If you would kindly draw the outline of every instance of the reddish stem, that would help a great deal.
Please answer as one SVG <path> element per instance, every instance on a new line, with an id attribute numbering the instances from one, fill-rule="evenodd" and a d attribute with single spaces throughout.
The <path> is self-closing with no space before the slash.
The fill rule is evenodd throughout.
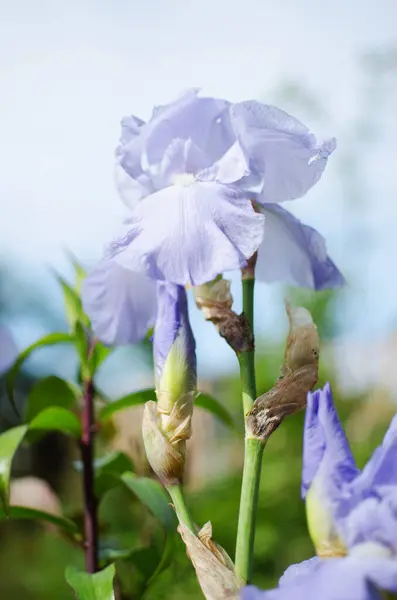
<path id="1" fill-rule="evenodd" d="M 84 389 L 82 419 L 82 427 L 81 450 L 83 466 L 84 508 L 85 550 L 86 569 L 90 573 L 95 573 L 98 569 L 98 542 L 97 519 L 97 502 L 94 491 L 94 391 L 92 379 L 85 382 Z"/>

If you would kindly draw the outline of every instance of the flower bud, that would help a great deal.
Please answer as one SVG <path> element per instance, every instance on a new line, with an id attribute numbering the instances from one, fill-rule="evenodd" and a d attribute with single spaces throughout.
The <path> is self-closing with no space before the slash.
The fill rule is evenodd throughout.
<path id="1" fill-rule="evenodd" d="M 186 449 L 186 441 L 191 435 L 191 422 L 194 398 L 196 393 L 196 366 L 195 343 L 188 316 L 186 290 L 181 286 L 160 282 L 158 286 L 158 314 L 154 334 L 154 353 L 157 402 L 148 402 L 145 406 L 143 421 L 143 436 L 147 457 L 154 471 L 166 486 L 179 484 L 182 480 L 184 469 Z"/>

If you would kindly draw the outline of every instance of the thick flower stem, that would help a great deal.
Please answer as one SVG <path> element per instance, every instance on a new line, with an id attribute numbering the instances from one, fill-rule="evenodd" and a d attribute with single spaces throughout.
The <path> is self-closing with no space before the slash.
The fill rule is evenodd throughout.
<path id="1" fill-rule="evenodd" d="M 243 310 L 252 328 L 254 328 L 254 294 L 255 278 L 247 275 L 243 274 L 242 280 L 243 298 Z"/>
<path id="2" fill-rule="evenodd" d="M 94 402 L 94 390 L 92 380 L 87 380 L 84 385 L 82 424 L 83 431 L 81 441 L 81 451 L 83 467 L 84 509 L 85 551 L 85 556 L 86 568 L 89 573 L 95 573 L 98 569 L 98 537 L 97 514 L 97 503 L 94 491 Z"/>
<path id="3" fill-rule="evenodd" d="M 251 408 L 256 398 L 255 364 L 255 354 L 254 350 L 238 353 L 238 357 L 240 368 L 240 376 L 242 388 L 242 398 L 244 415 L 244 419 Z"/>
<path id="4" fill-rule="evenodd" d="M 182 487 L 181 485 L 174 485 L 172 486 L 167 486 L 167 490 L 172 500 L 179 522 L 185 525 L 196 535 L 196 530 L 185 500 Z"/>
<path id="5" fill-rule="evenodd" d="M 253 439 L 245 439 L 245 455 L 238 527 L 235 562 L 236 574 L 244 583 L 248 583 L 251 579 L 253 564 L 253 557 L 256 517 L 262 458 L 264 446 L 259 440 Z"/>
<path id="6" fill-rule="evenodd" d="M 237 576 L 244 582 L 249 582 L 253 566 L 253 557 L 256 517 L 262 458 L 264 446 L 259 440 L 248 438 L 246 434 L 243 477 L 237 535 L 235 567 Z M 255 354 L 253 349 L 238 355 L 242 388 L 242 395 L 244 414 L 245 419 L 256 398 L 255 365 Z M 253 330 L 254 326 L 254 286 L 255 282 L 253 270 L 254 265 L 251 270 L 247 269 L 242 273 L 243 296 L 243 310 Z"/>

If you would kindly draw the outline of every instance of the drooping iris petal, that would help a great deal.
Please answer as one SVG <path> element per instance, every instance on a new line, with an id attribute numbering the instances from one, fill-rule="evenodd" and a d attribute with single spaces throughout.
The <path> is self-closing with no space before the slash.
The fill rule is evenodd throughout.
<path id="1" fill-rule="evenodd" d="M 82 295 L 83 307 L 90 319 L 94 333 L 103 343 L 111 345 L 116 344 L 120 345 L 135 343 L 144 338 L 148 330 L 154 323 L 157 309 L 156 294 L 156 282 L 149 279 L 143 274 L 126 269 L 113 260 L 104 260 L 98 263 L 84 281 L 82 288 Z"/>
<path id="2" fill-rule="evenodd" d="M 259 208 L 265 216 L 265 232 L 263 241 L 259 249 L 256 270 L 257 278 L 267 282 L 282 281 L 290 284 L 319 290 L 341 286 L 344 282 L 344 278 L 328 255 L 324 238 L 316 231 L 303 223 L 279 205 L 273 204 L 267 204 Z"/>
<path id="3" fill-rule="evenodd" d="M 231 110 L 232 123 L 240 143 L 250 157 L 251 165 L 251 170 L 262 174 L 263 180 L 263 190 L 258 199 L 259 203 L 281 202 L 298 198 L 304 195 L 320 178 L 326 165 L 327 159 L 336 146 L 336 141 L 332 139 L 321 143 L 316 138 L 303 124 L 283 111 L 273 106 L 265 105 L 255 101 L 247 101 L 232 105 Z"/>
<path id="4" fill-rule="evenodd" d="M 143 271 L 153 279 L 164 280 L 181 285 L 187 284 L 200 285 L 209 281 L 225 271 L 238 269 L 245 265 L 248 258 L 255 252 L 263 237 L 263 216 L 255 213 L 249 200 L 240 196 L 235 188 L 215 183 L 197 182 L 186 186 L 171 186 L 153 194 L 138 206 L 129 220 L 122 237 L 112 244 L 109 251 L 118 263 L 132 270 Z"/>

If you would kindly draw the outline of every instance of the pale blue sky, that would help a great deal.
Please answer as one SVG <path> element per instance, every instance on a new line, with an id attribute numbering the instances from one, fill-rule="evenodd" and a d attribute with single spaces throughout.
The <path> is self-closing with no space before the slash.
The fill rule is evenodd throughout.
<path id="1" fill-rule="evenodd" d="M 358 115 L 363 81 L 358 62 L 364 52 L 397 46 L 397 6 L 394 0 L 350 2 L 339 0 L 329 3 L 305 0 L 178 0 L 114 1 L 0 0 L 0 71 L 1 75 L 0 148 L 0 257 L 4 263 L 12 258 L 26 276 L 36 279 L 54 302 L 60 301 L 47 269 L 49 265 L 65 270 L 64 248 L 69 248 L 86 263 L 94 263 L 125 211 L 113 183 L 113 151 L 118 138 L 120 117 L 132 112 L 147 118 L 153 105 L 167 101 L 186 87 L 201 86 L 204 92 L 234 100 L 253 98 L 273 102 L 282 81 L 299 82 L 326 107 L 325 117 L 308 120 L 304 107 L 295 109 L 295 114 L 315 129 L 338 137 L 338 147 L 320 184 L 304 199 L 287 206 L 327 236 L 329 251 L 343 271 L 351 267 L 350 223 L 346 225 L 345 199 L 339 169 L 351 147 L 354 121 Z M 360 218 L 374 237 L 370 253 L 354 263 L 363 291 L 350 302 L 349 325 L 359 335 L 382 336 L 394 318 L 397 306 L 395 221 L 397 216 L 396 149 L 397 118 L 389 99 L 397 97 L 397 85 L 388 80 L 385 91 L 386 99 L 374 122 L 383 126 L 381 138 L 367 143 L 357 155 L 357 169 L 367 193 L 364 213 Z M 277 288 L 260 287 L 258 292 L 259 330 L 275 332 L 274 315 L 282 315 Z M 196 328 L 204 367 L 217 363 L 224 346 L 209 327 Z M 37 331 L 14 324 L 19 343 L 25 344 L 37 335 Z M 225 350 L 225 364 L 230 364 L 231 355 Z M 286 327 L 282 320 L 276 329 Z"/>

